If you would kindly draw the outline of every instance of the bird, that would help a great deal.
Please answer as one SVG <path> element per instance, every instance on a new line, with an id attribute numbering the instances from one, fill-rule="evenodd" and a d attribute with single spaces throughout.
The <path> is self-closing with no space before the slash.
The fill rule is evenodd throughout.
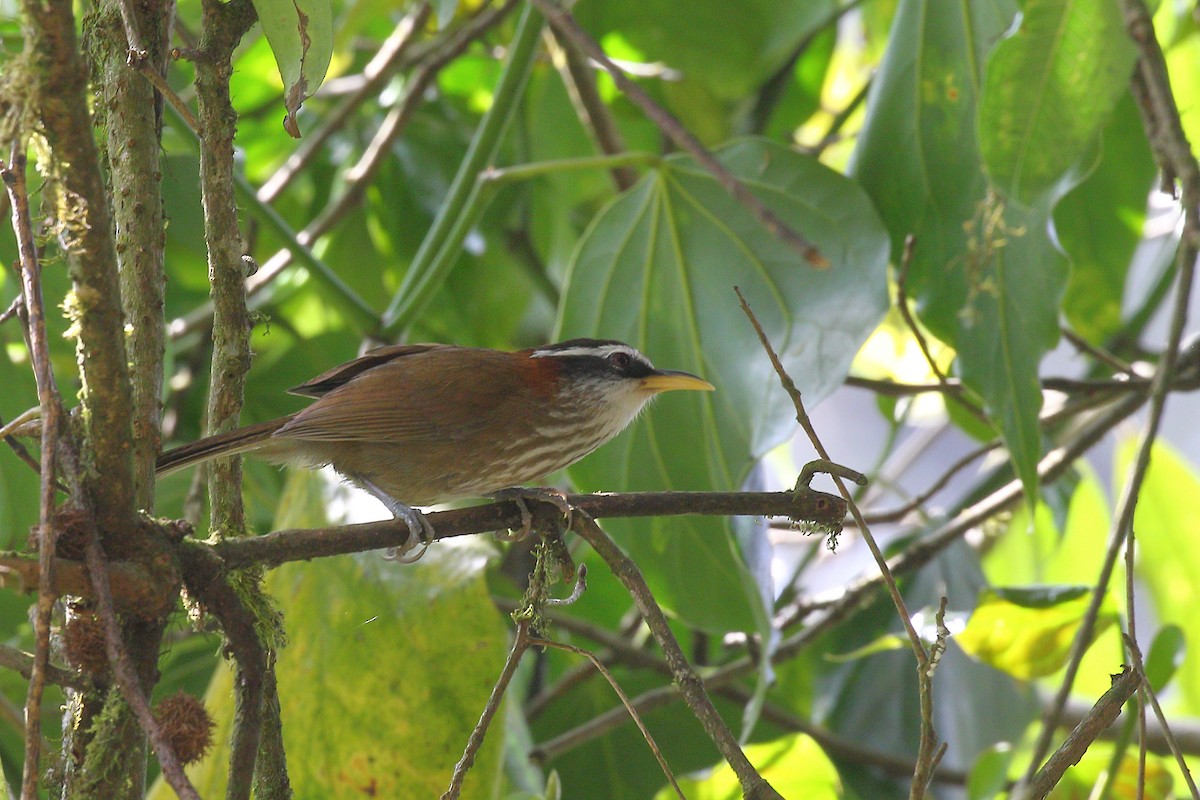
<path id="1" fill-rule="evenodd" d="M 207 437 L 162 453 L 155 468 L 159 476 L 213 458 L 247 453 L 287 467 L 316 468 L 330 466 L 344 478 L 375 496 L 425 542 L 433 534 L 425 517 L 414 509 L 470 498 L 497 496 L 573 464 L 622 432 L 657 395 L 674 390 L 713 391 L 713 384 L 687 372 L 658 369 L 636 348 L 615 340 L 580 338 L 513 352 L 442 344 L 405 344 L 380 347 L 289 390 L 293 394 L 316 398 L 307 408 L 292 414 Z"/>

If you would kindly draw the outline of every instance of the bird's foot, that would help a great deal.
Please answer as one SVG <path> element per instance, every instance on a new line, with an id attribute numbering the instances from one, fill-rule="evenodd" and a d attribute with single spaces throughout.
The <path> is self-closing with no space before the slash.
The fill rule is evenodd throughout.
<path id="1" fill-rule="evenodd" d="M 383 557 L 387 560 L 392 560 L 402 563 L 414 563 L 420 560 L 425 554 L 429 546 L 435 539 L 435 532 L 432 525 L 424 514 L 409 506 L 397 503 L 393 508 L 390 504 L 389 509 L 397 520 L 405 522 L 409 530 L 409 536 L 405 543 L 402 547 L 392 547 L 386 548 Z M 408 554 L 418 547 L 420 548 L 414 556 Z"/>
<path id="2" fill-rule="evenodd" d="M 490 495 L 494 501 L 510 501 L 515 503 L 521 515 L 522 524 L 520 530 L 510 531 L 507 535 L 498 533 L 498 538 L 509 541 L 519 541 L 531 533 L 534 526 L 534 518 L 528 503 L 541 503 L 551 505 L 559 511 L 563 518 L 563 527 L 569 526 L 572 509 L 564 493 L 557 489 L 542 487 L 514 487 L 495 492 Z"/>
<path id="3" fill-rule="evenodd" d="M 429 546 L 435 539 L 435 529 L 424 514 L 392 497 L 371 481 L 363 478 L 357 478 L 354 482 L 381 502 L 392 514 L 396 520 L 405 522 L 409 530 L 409 535 L 403 546 L 386 548 L 383 557 L 388 560 L 393 560 L 402 563 L 414 563 L 423 557 Z M 419 550 L 414 556 L 408 554 L 419 546 Z"/>

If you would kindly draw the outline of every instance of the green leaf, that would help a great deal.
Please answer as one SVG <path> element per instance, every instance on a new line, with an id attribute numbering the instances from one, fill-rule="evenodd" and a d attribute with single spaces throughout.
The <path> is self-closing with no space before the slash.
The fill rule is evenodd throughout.
<path id="1" fill-rule="evenodd" d="M 793 734 L 767 743 L 751 745 L 744 748 L 745 755 L 763 776 L 781 796 L 811 800 L 837 800 L 843 796 L 840 778 L 835 767 L 815 741 L 805 734 Z M 731 767 L 722 762 L 711 774 L 702 779 L 682 779 L 678 784 L 688 800 L 737 800 L 743 796 L 741 786 Z M 672 788 L 666 787 L 654 796 L 655 800 L 672 800 L 677 796 Z"/>
<path id="2" fill-rule="evenodd" d="M 1137 53 L 1126 32 L 1118 6 L 1106 0 L 1026 0 L 1020 27 L 995 47 L 987 63 L 978 119 L 980 150 L 991 180 L 1009 197 L 1030 204 L 1048 190 L 1088 153 L 1127 83 Z"/>
<path id="3" fill-rule="evenodd" d="M 488 559 L 488 546 L 478 541 L 459 546 L 433 547 L 418 564 L 386 562 L 376 552 L 285 565 L 272 572 L 266 581 L 286 620 L 289 643 L 279 652 L 276 666 L 289 771 L 296 798 L 437 797 L 443 790 L 505 661 L 507 629 L 491 602 L 481 573 Z M 223 663 L 211 682 L 205 702 L 217 722 L 216 747 L 203 761 L 187 770 L 203 797 L 222 797 L 227 776 L 234 689 L 231 669 Z M 323 511 L 323 479 L 314 472 L 292 472 L 275 528 L 307 523 Z M 503 737 L 498 725 L 485 743 L 467 780 L 464 796 L 483 797 L 500 771 Z M 161 782 L 151 798 L 174 797 Z"/>
<path id="4" fill-rule="evenodd" d="M 560 311 L 558 337 L 595 336 L 625 340 L 639 347 L 660 366 L 695 371 L 716 385 L 716 393 L 666 395 L 630 430 L 571 470 L 582 490 L 733 489 L 741 485 L 755 461 L 794 430 L 794 413 L 732 291 L 739 285 L 811 408 L 841 382 L 853 357 L 886 309 L 887 238 L 867 198 L 851 181 L 805 156 L 761 140 L 742 140 L 719 151 L 720 160 L 783 219 L 814 241 L 833 266 L 816 271 L 764 229 L 709 176 L 684 157 L 672 158 L 609 206 L 593 222 L 573 259 Z M 720 521 L 674 517 L 634 522 L 610 521 L 605 525 L 644 570 L 658 600 L 693 624 L 710 631 L 753 628 L 753 607 L 762 603 L 734 542 Z"/>
<path id="5" fill-rule="evenodd" d="M 964 652 L 979 660 L 1018 678 L 1026 680 L 1053 674 L 1065 664 L 1076 632 L 1089 602 L 1087 587 L 1040 587 L 1021 590 L 1019 604 L 994 592 L 985 593 L 963 631 L 955 636 L 954 640 Z M 1117 621 L 1117 612 L 1111 607 L 1101 609 L 1093 639 Z"/>
<path id="6" fill-rule="evenodd" d="M 966 301 L 968 284 L 964 266 L 968 240 L 967 228 L 985 195 L 988 183 L 980 168 L 976 137 L 975 114 L 983 61 L 991 45 L 1008 26 L 1016 10 L 1015 2 L 979 0 L 963 3 L 957 13 L 945 13 L 944 4 L 927 0 L 903 0 L 894 18 L 886 52 L 872 82 L 865 119 L 849 170 L 871 196 L 893 240 L 893 251 L 899 254 L 906 235 L 913 234 L 916 243 L 908 279 L 909 295 L 917 299 L 922 322 L 941 340 L 952 344 L 957 337 L 958 316 Z"/>
<path id="7" fill-rule="evenodd" d="M 314 94 L 324 79 L 332 55 L 333 39 L 330 0 L 252 0 L 275 57 L 284 85 L 284 99 L 287 115 L 285 126 L 293 136 L 299 137 L 299 129 L 295 118 L 303 101 Z"/>
<path id="8" fill-rule="evenodd" d="M 1012 744 L 1003 742 L 992 746 L 979 754 L 970 770 L 966 787 L 968 800 L 992 800 L 1002 794 L 1008 779 L 1008 770 L 1013 758 Z"/>
<path id="9" fill-rule="evenodd" d="M 1038 492 L 1037 466 L 1042 450 L 1038 418 L 1043 402 L 1037 373 L 1042 356 L 1058 342 L 1058 305 L 1066 279 L 1066 263 L 1047 235 L 1050 200 L 1045 197 L 1035 208 L 984 204 L 977 220 L 978 237 L 963 255 L 970 288 L 960 313 L 957 333 L 952 342 L 959 354 L 959 371 L 965 383 L 984 398 L 989 415 L 998 426 L 1029 503 L 1035 502 Z"/>
<path id="10" fill-rule="evenodd" d="M 1161 692 L 1175 675 L 1181 665 L 1186 653 L 1186 637 L 1182 629 L 1177 625 L 1170 624 L 1163 627 L 1157 632 L 1145 657 L 1145 669 L 1146 677 L 1155 692 Z"/>
<path id="11" fill-rule="evenodd" d="M 1063 197 L 1054 208 L 1053 219 L 1058 239 L 1072 263 L 1063 305 L 1064 311 L 1073 329 L 1096 345 L 1120 329 L 1126 276 L 1135 249 L 1141 240 L 1147 197 L 1153 183 L 1156 169 L 1136 106 L 1128 92 L 1118 104 L 1103 133 L 1103 150 L 1100 162 L 1088 178 Z"/>
<path id="12" fill-rule="evenodd" d="M 1001 433 L 1031 501 L 1037 496 L 1036 464 L 1042 450 L 1036 421 L 1042 403 L 1036 372 L 1042 355 L 1057 342 L 1058 299 L 1066 278 L 1066 265 L 1047 234 L 1049 196 L 1027 210 L 1004 204 L 989 193 L 976 142 L 976 104 L 979 94 L 980 66 L 994 40 L 1005 30 L 1016 8 L 1011 2 L 968 2 L 954 15 L 925 0 L 904 0 L 896 16 L 887 53 L 877 73 L 851 169 L 875 202 L 897 249 L 909 233 L 917 240 L 907 279 L 922 321 L 936 336 L 959 351 L 959 371 L 967 385 L 984 399 L 986 408 Z"/>

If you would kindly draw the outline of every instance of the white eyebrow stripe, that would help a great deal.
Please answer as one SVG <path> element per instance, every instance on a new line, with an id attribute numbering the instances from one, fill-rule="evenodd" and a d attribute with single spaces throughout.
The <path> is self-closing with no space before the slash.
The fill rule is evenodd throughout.
<path id="1" fill-rule="evenodd" d="M 601 345 L 597 346 L 574 347 L 563 349 L 553 349 L 547 348 L 534 351 L 531 356 L 532 358 L 562 356 L 583 356 L 605 358 L 614 353 L 621 352 L 640 362 L 649 364 L 648 360 L 638 351 L 630 346 L 622 345 Z"/>

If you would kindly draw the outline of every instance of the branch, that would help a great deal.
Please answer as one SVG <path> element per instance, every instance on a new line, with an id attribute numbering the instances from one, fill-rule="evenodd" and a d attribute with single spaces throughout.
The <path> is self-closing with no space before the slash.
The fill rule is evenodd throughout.
<path id="1" fill-rule="evenodd" d="M 237 116 L 229 96 L 233 51 L 257 15 L 248 1 L 222 3 L 217 0 L 204 0 L 200 58 L 195 61 L 197 100 L 201 126 L 200 179 L 209 272 L 214 310 L 210 388 L 207 416 L 210 435 L 236 428 L 242 405 L 245 378 L 250 366 L 249 337 L 250 325 L 244 286 L 243 244 L 239 230 L 234 185 L 234 140 Z M 216 458 L 208 468 L 212 526 L 217 535 L 239 535 L 245 528 L 240 457 Z"/>
<path id="2" fill-rule="evenodd" d="M 78 335 L 77 359 L 79 364 L 88 469 L 82 476 L 102 537 L 114 537 L 131 523 L 134 506 L 130 442 L 132 438 L 132 403 L 125 344 L 124 320 L 107 188 L 100 170 L 91 117 L 87 76 L 76 42 L 76 23 L 71 0 L 24 0 L 30 35 L 26 45 L 31 75 L 35 83 L 43 129 L 52 152 L 51 161 L 43 166 L 55 176 L 49 184 L 57 195 L 61 245 L 68 255 L 68 266 L 73 286 L 70 310 Z"/>
<path id="3" fill-rule="evenodd" d="M 475 755 L 482 743 L 487 730 L 497 711 L 522 657 L 530 645 L 530 620 L 524 619 L 519 621 L 512 647 L 499 677 L 494 685 L 480 718 L 469 737 L 463 755 L 456 765 L 448 788 L 441 796 L 441 800 L 456 800 L 460 795 L 463 782 L 467 772 L 473 764 Z"/>
<path id="4" fill-rule="evenodd" d="M 1064 743 L 1050 758 L 1045 765 L 1033 778 L 1030 784 L 1028 797 L 1032 800 L 1041 800 L 1058 784 L 1067 768 L 1077 763 L 1093 742 L 1118 716 L 1123 705 L 1137 689 L 1140 683 L 1140 676 L 1136 671 L 1126 667 L 1120 675 L 1114 677 L 1113 685 L 1097 702 L 1091 711 L 1075 728 Z"/>
<path id="5" fill-rule="evenodd" d="M 841 498 L 810 490 L 797 493 L 744 493 L 670 492 L 566 495 L 567 504 L 595 518 L 683 515 L 745 515 L 786 517 L 821 528 L 839 529 L 846 510 Z M 225 540 L 211 546 L 230 570 L 257 564 L 273 566 L 288 562 L 406 545 L 410 529 L 403 521 L 390 520 L 326 528 L 283 530 L 257 537 Z M 436 539 L 522 528 L 522 515 L 516 502 L 503 502 L 427 514 Z M 556 510 L 539 503 L 530 507 L 535 526 L 553 527 Z"/>
<path id="6" fill-rule="evenodd" d="M 187 592 L 197 599 L 205 610 L 217 618 L 236 663 L 237 691 L 235 702 L 235 722 L 232 734 L 227 797 L 249 798 L 255 772 L 255 762 L 261 735 L 264 689 L 266 679 L 267 653 L 262 643 L 256 620 L 228 581 L 226 567 L 207 545 L 185 540 L 177 550 Z M 277 777 L 286 782 L 286 775 Z"/>
<path id="7" fill-rule="evenodd" d="M 163 381 L 165 276 L 164 269 L 164 216 L 161 193 L 161 100 L 150 77 L 163 85 L 174 5 L 134 3 L 130 0 L 105 0 L 98 5 L 91 48 L 97 101 L 94 106 L 105 133 L 106 160 L 112 185 L 120 189 L 111 193 L 121 297 L 125 319 L 130 323 L 128 342 L 132 388 L 132 457 L 136 508 L 150 511 L 154 508 L 155 462 L 161 443 L 161 402 Z"/>

